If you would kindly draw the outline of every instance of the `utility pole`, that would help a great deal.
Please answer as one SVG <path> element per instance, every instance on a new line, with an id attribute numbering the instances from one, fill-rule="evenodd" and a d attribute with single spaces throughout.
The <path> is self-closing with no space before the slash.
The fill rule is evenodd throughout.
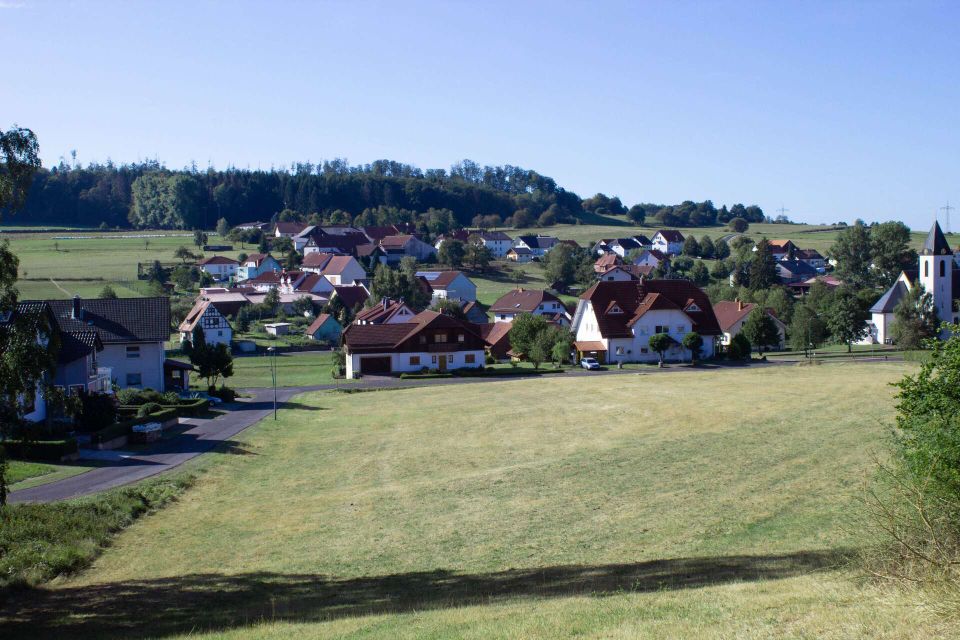
<path id="1" fill-rule="evenodd" d="M 780 214 L 781 217 L 785 217 L 785 213 L 790 211 L 790 210 L 786 208 L 785 208 L 782 203 L 780 209 L 776 209 Z"/>
<path id="2" fill-rule="evenodd" d="M 951 233 L 950 218 L 950 212 L 957 208 L 951 206 L 948 200 L 945 206 L 939 209 L 945 211 L 945 219 L 946 233 Z"/>

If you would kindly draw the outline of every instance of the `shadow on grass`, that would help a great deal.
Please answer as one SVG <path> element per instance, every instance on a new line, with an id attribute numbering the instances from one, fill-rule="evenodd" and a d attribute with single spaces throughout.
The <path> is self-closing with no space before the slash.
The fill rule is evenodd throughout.
<path id="1" fill-rule="evenodd" d="M 575 595 L 605 596 L 619 593 L 685 589 L 728 583 L 781 579 L 839 566 L 848 555 L 835 550 L 772 555 L 683 558 L 636 563 L 592 566 L 572 565 L 471 574 L 441 570 L 355 578 L 262 572 L 233 575 L 194 574 L 171 578 L 111 583 L 74 588 L 25 590 L 14 593 L 0 612 L 0 631 L 4 638 L 81 637 L 115 638 L 164 636 L 239 628 L 263 621 L 320 621 L 340 618 L 466 606 L 497 599 L 561 597 Z"/>

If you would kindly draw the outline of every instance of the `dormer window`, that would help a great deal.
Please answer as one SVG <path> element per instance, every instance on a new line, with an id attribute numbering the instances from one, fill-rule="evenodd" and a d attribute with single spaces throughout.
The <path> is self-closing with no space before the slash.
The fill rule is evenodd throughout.
<path id="1" fill-rule="evenodd" d="M 619 305 L 615 303 L 608 307 L 607 314 L 621 314 L 624 312 Z"/>
<path id="2" fill-rule="evenodd" d="M 686 309 L 686 311 L 697 312 L 701 311 L 701 310 L 696 303 L 691 303 Z"/>

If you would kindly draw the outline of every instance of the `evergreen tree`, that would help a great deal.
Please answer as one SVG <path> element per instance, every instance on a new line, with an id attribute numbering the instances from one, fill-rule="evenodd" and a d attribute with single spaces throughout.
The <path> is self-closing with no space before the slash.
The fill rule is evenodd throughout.
<path id="1" fill-rule="evenodd" d="M 682 254 L 689 257 L 698 257 L 700 254 L 700 245 L 694 236 L 691 234 L 686 237 L 683 245 Z"/>
<path id="2" fill-rule="evenodd" d="M 776 267 L 776 262 L 773 256 L 768 240 L 764 237 L 757 243 L 755 252 L 750 265 L 749 276 L 749 286 L 752 291 L 760 291 L 768 289 L 780 283 Z"/>

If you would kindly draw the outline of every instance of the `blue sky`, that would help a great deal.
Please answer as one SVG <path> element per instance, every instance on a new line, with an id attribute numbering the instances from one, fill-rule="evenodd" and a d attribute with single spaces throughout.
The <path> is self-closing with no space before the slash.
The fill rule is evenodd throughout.
<path id="1" fill-rule="evenodd" d="M 76 148 L 80 162 L 158 158 L 169 166 L 264 167 L 342 157 L 358 164 L 385 157 L 426 167 L 447 167 L 460 159 L 533 168 L 586 197 L 600 190 L 630 203 L 712 199 L 716 203 L 757 203 L 769 213 L 784 205 L 793 219 L 815 222 L 899 219 L 923 229 L 948 198 L 960 207 L 960 3 L 534 2 L 165 2 L 59 2 L 0 0 L 0 38 L 7 58 L 0 87 L 0 127 L 29 126 L 39 135 L 44 164 L 53 164 Z"/>

